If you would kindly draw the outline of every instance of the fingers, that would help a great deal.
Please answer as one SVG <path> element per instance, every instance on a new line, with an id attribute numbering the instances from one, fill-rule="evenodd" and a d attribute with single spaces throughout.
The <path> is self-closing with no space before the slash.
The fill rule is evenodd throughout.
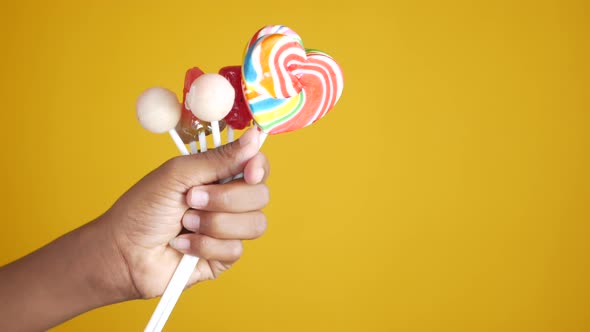
<path id="1" fill-rule="evenodd" d="M 226 262 L 211 260 L 199 260 L 197 265 L 187 284 L 187 288 L 200 281 L 216 279 L 221 274 L 231 268 L 231 266 L 236 262 Z"/>
<path id="2" fill-rule="evenodd" d="M 182 184 L 187 189 L 191 187 L 215 182 L 238 174 L 243 171 L 246 162 L 250 159 L 255 156 L 259 149 L 259 132 L 253 128 L 247 131 L 236 141 L 206 152 L 187 156 L 176 157 L 170 160 L 164 165 L 163 170 Z"/>
<path id="3" fill-rule="evenodd" d="M 230 263 L 230 264 L 236 261 L 241 257 L 243 250 L 242 242 L 239 240 L 223 240 L 210 237 L 206 235 L 198 234 L 185 234 L 177 237 L 170 242 L 170 246 L 184 254 L 192 255 L 207 260 L 215 260 Z"/>
<path id="4" fill-rule="evenodd" d="M 188 210 L 185 214 L 182 221 L 183 225 L 187 230 L 204 235 L 219 239 L 232 239 L 251 240 L 259 237 L 265 232 L 267 225 L 266 216 L 261 211 L 257 211 L 235 214 L 230 213 L 210 212 L 194 210 Z"/>
<path id="5" fill-rule="evenodd" d="M 265 181 L 268 177 L 270 173 L 270 165 L 268 160 L 265 155 L 259 152 L 251 159 L 246 163 L 244 170 L 244 179 L 246 183 L 251 184 L 257 184 Z"/>
<path id="6" fill-rule="evenodd" d="M 269 200 L 269 191 L 267 186 L 263 183 L 251 185 L 246 184 L 242 179 L 225 184 L 218 184 L 194 187 L 189 190 L 187 194 L 187 203 L 191 208 L 205 211 L 222 212 L 237 213 L 260 210 L 268 204 Z"/>

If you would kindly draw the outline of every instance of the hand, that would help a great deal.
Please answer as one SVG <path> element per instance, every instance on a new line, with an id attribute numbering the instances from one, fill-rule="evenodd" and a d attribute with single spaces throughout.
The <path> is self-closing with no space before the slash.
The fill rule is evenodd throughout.
<path id="1" fill-rule="evenodd" d="M 258 152 L 259 138 L 256 130 L 249 130 L 238 141 L 203 154 L 174 158 L 148 175 L 128 191 L 101 217 L 66 234 L 26 256 L 0 268 L 0 293 L 7 301 L 0 301 L 0 321 L 4 330 L 35 331 L 45 330 L 81 313 L 106 305 L 137 298 L 148 298 L 162 294 L 181 258 L 181 253 L 170 246 L 202 258 L 190 280 L 190 284 L 216 277 L 240 257 L 242 249 L 240 240 L 256 238 L 264 232 L 266 221 L 260 209 L 268 203 L 268 190 L 264 182 L 269 173 L 268 161 Z M 242 172 L 245 178 L 223 185 L 211 184 Z M 191 233 L 179 235 L 184 225 Z"/>
<path id="2" fill-rule="evenodd" d="M 144 178 L 120 198 L 115 204 L 98 222 L 106 226 L 119 249 L 121 265 L 128 271 L 129 291 L 128 298 L 151 298 L 163 293 L 183 253 L 187 253 L 201 258 L 189 282 L 189 286 L 199 281 L 215 278 L 230 267 L 242 254 L 242 240 L 258 238 L 265 231 L 266 221 L 264 214 L 260 211 L 269 201 L 269 191 L 264 182 L 269 173 L 268 161 L 258 150 L 259 140 L 257 130 L 249 130 L 237 141 L 202 154 L 178 157 L 170 160 Z M 244 172 L 244 178 L 221 185 L 214 182 Z M 180 235 L 184 225 L 185 229 L 191 232 Z"/>

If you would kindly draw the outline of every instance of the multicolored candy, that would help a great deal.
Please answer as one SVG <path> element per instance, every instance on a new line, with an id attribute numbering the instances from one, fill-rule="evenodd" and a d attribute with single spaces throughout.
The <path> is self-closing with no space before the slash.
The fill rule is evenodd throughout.
<path id="1" fill-rule="evenodd" d="M 267 26 L 258 31 L 250 41 L 245 52 L 243 68 L 243 83 L 244 95 L 255 122 L 265 133 L 272 134 L 287 132 L 303 128 L 317 121 L 330 111 L 341 96 L 343 87 L 343 76 L 342 71 L 336 61 L 327 54 L 317 50 L 304 48 L 300 37 L 292 30 L 283 26 Z"/>

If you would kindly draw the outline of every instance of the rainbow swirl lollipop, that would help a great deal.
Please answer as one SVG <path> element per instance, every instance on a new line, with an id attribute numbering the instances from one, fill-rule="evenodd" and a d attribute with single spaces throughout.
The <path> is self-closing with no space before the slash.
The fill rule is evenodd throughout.
<path id="1" fill-rule="evenodd" d="M 273 25 L 265 27 L 259 30 L 250 41 L 245 52 L 243 70 L 243 85 L 244 95 L 254 120 L 264 133 L 275 134 L 293 131 L 307 126 L 315 122 L 327 114 L 334 106 L 342 94 L 343 86 L 343 75 L 341 69 L 334 59 L 327 54 L 317 50 L 304 48 L 300 37 L 292 30 L 286 27 Z"/>

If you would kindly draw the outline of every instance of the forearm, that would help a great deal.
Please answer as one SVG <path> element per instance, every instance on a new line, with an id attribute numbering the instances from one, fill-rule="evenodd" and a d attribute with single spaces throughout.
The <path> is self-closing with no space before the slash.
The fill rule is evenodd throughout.
<path id="1" fill-rule="evenodd" d="M 0 293 L 2 297 L 0 304 L 0 322 L 7 331 L 35 331 L 44 330 L 94 308 L 125 300 L 130 298 L 128 274 L 120 258 L 116 244 L 112 241 L 106 226 L 95 221 L 69 233 L 27 256 L 8 265 L 0 268 Z"/>

